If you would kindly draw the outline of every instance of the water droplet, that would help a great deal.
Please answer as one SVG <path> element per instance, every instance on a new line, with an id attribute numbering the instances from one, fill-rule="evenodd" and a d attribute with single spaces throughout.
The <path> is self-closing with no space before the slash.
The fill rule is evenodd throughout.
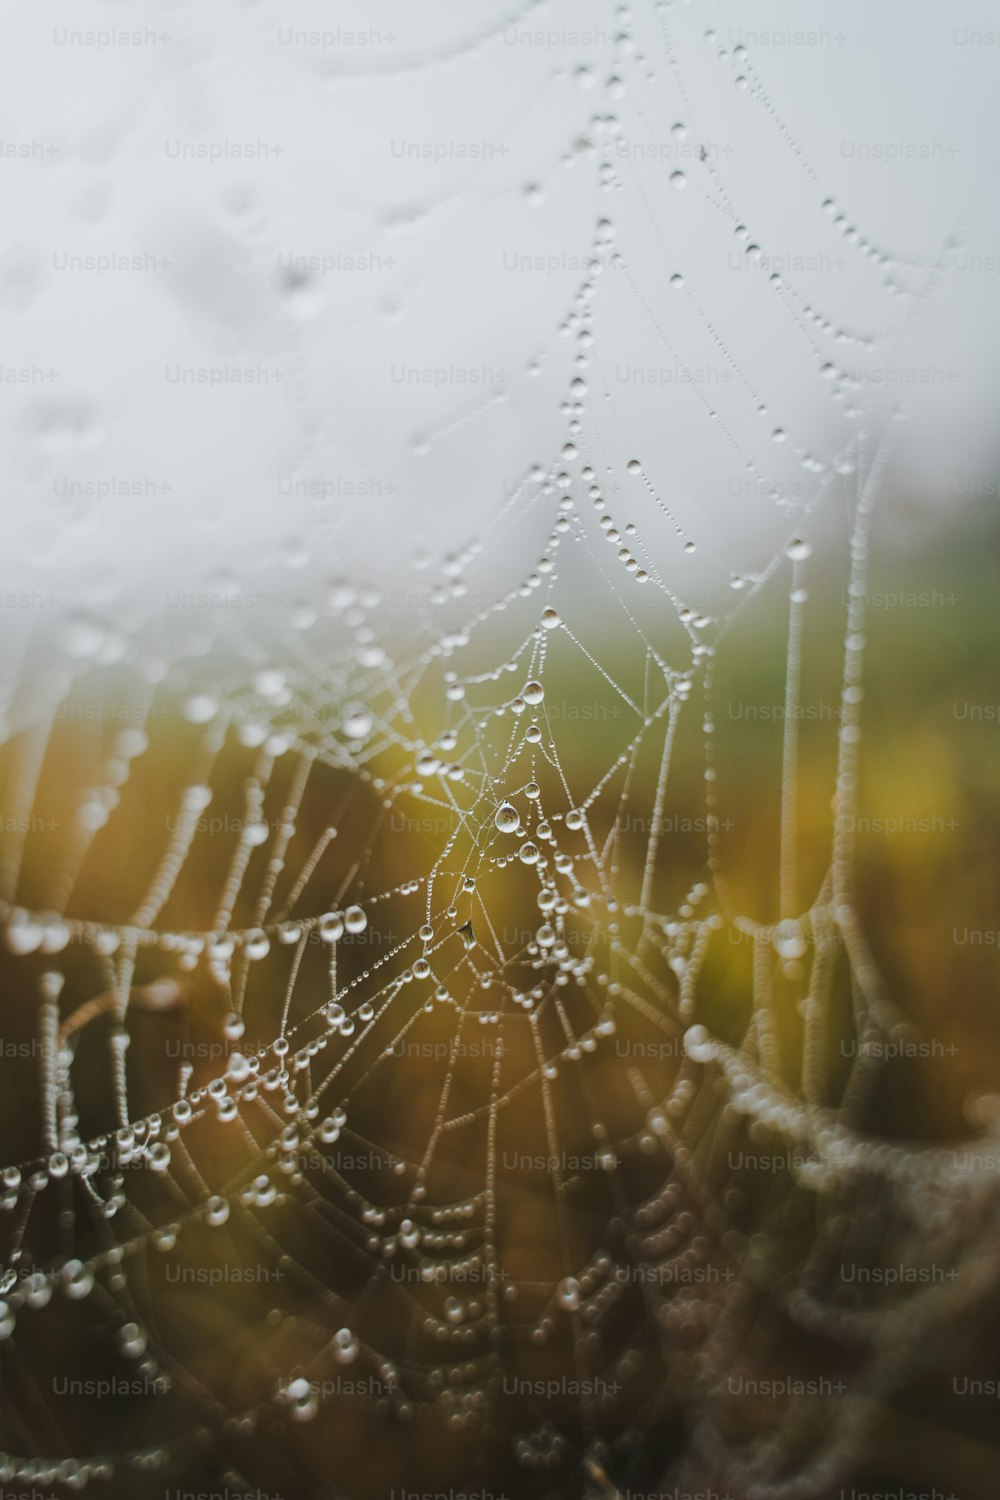
<path id="1" fill-rule="evenodd" d="M 498 807 L 495 817 L 495 825 L 500 832 L 507 834 L 514 834 L 520 827 L 520 816 L 517 810 L 511 803 L 505 801 Z"/>
<path id="2" fill-rule="evenodd" d="M 344 715 L 341 722 L 342 733 L 349 739 L 358 740 L 365 738 L 369 733 L 373 724 L 372 716 L 364 709 L 359 707 L 348 710 Z"/>
<path id="3" fill-rule="evenodd" d="M 572 1277 L 567 1277 L 560 1282 L 557 1291 L 557 1300 L 562 1307 L 570 1310 L 579 1307 L 581 1296 L 579 1281 Z"/>
<path id="4" fill-rule="evenodd" d="M 205 1205 L 205 1219 L 210 1227 L 219 1227 L 229 1219 L 230 1209 L 228 1201 L 220 1195 L 214 1195 L 208 1199 Z"/>
<path id="5" fill-rule="evenodd" d="M 669 180 L 671 186 L 676 190 L 681 190 L 685 188 L 687 184 L 686 174 L 682 171 L 678 169 L 671 174 Z"/>
<path id="6" fill-rule="evenodd" d="M 287 1406 L 290 1419 L 297 1422 L 306 1422 L 312 1420 L 318 1409 L 318 1398 L 308 1381 L 302 1377 L 297 1377 L 290 1381 L 281 1393 L 283 1402 Z"/>
<path id="7" fill-rule="evenodd" d="M 802 957 L 807 949 L 807 944 L 798 922 L 794 919 L 786 919 L 778 923 L 774 931 L 774 945 L 777 952 L 783 959 L 792 960 Z"/>
<path id="8" fill-rule="evenodd" d="M 146 1335 L 136 1322 L 127 1322 L 118 1330 L 118 1343 L 124 1355 L 131 1358 L 138 1358 L 146 1349 Z"/>
<path id="9" fill-rule="evenodd" d="M 241 1053 L 237 1051 L 231 1054 L 227 1060 L 226 1076 L 237 1083 L 241 1083 L 249 1077 L 251 1070 L 249 1060 Z"/>
<path id="10" fill-rule="evenodd" d="M 337 942 L 344 934 L 344 921 L 340 913 L 331 912 L 323 915 L 319 922 L 319 930 L 322 941 L 329 943 Z"/>
<path id="11" fill-rule="evenodd" d="M 4 941 L 9 951 L 18 955 L 24 955 L 33 952 L 40 946 L 43 936 L 42 925 L 36 921 L 24 910 L 17 908 L 12 912 L 4 933 Z"/>
<path id="12" fill-rule="evenodd" d="M 270 942 L 266 933 L 260 929 L 254 929 L 245 934 L 243 942 L 243 950 L 249 960 L 256 961 L 265 957 L 270 950 Z"/>
<path id="13" fill-rule="evenodd" d="M 464 1307 L 462 1301 L 456 1297 L 452 1296 L 446 1299 L 444 1303 L 444 1311 L 446 1319 L 453 1324 L 457 1324 L 462 1322 L 464 1318 Z"/>
<path id="14" fill-rule="evenodd" d="M 93 1275 L 80 1260 L 75 1259 L 67 1262 L 62 1269 L 62 1288 L 66 1296 L 72 1300 L 80 1300 L 88 1296 L 93 1289 L 94 1281 Z"/>
<path id="15" fill-rule="evenodd" d="M 338 1363 L 345 1364 L 353 1363 L 356 1359 L 359 1352 L 359 1342 L 351 1330 L 345 1327 L 338 1330 L 333 1339 L 333 1349 L 334 1357 Z"/>

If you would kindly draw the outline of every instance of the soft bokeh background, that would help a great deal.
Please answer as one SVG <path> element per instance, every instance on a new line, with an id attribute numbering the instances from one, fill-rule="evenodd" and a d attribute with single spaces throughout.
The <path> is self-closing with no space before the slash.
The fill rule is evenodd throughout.
<path id="1" fill-rule="evenodd" d="M 604 545 L 581 478 L 557 482 L 575 357 L 586 387 L 579 440 L 617 522 L 632 521 L 677 601 L 731 626 L 717 652 L 714 697 L 723 865 L 735 909 L 765 923 L 777 914 L 789 569 L 752 588 L 792 532 L 807 537 L 798 845 L 801 902 L 813 899 L 828 866 L 855 454 L 833 469 L 859 431 L 861 468 L 891 423 L 895 449 L 874 519 L 857 857 L 859 913 L 894 1003 L 932 1048 L 889 1061 L 861 1122 L 873 1136 L 959 1147 L 1000 1120 L 996 909 L 998 476 L 996 22 L 987 4 L 688 5 L 549 3 L 506 16 L 484 4 L 185 3 L 43 4 L 4 16 L 0 125 L 5 216 L 0 258 L 5 423 L 1 425 L 5 835 L 16 837 L 18 771 L 45 702 L 77 703 L 49 747 L 16 896 L 30 908 L 50 907 L 75 796 L 99 776 L 120 723 L 101 709 L 132 700 L 130 633 L 166 665 L 151 747 L 81 874 L 68 914 L 124 921 L 154 868 L 180 788 L 200 775 L 200 733 L 179 710 L 189 678 L 240 695 L 261 660 L 298 670 L 341 660 L 345 579 L 380 641 L 401 660 L 518 588 L 545 547 L 560 492 L 572 489 L 592 546 Z M 618 1494 L 573 1463 L 551 1480 L 512 1465 L 509 1439 L 530 1423 L 509 1409 L 478 1453 L 443 1422 L 400 1426 L 363 1395 L 315 1425 L 234 1440 L 246 1478 L 274 1493 L 383 1494 L 409 1482 L 492 1483 L 494 1493 Z M 991 1405 L 955 1395 L 956 1378 L 995 1375 L 996 1284 L 984 1270 L 996 1230 L 963 1206 L 957 1241 L 982 1282 L 976 1304 L 958 1302 L 926 1366 L 906 1363 L 846 1481 L 993 1497 L 998 1472 Z M 574 537 L 561 545 L 557 589 L 562 617 L 594 661 L 553 635 L 546 688 L 551 725 L 577 792 L 607 771 L 628 730 L 600 667 L 639 694 L 646 661 L 622 579 Z M 183 1366 L 230 1410 L 261 1399 L 331 1312 L 292 1283 L 178 1287 L 155 1262 L 136 1292 Z M 182 1399 L 56 1403 L 52 1371 L 117 1372 L 105 1303 L 71 1326 L 55 1317 L 6 1371 L 5 1441 L 13 1451 L 96 1451 L 158 1441 L 196 1421 Z M 223 1053 L 223 998 L 198 970 L 165 1016 L 135 999 L 129 1069 L 136 1110 L 163 1107 L 176 1093 L 176 1041 L 190 1043 L 206 1081 Z M 741 1174 L 711 1264 L 744 1268 L 759 1233 L 798 1275 L 824 1209 L 784 1171 Z M 703 730 L 690 703 L 675 747 L 654 906 L 671 913 L 705 872 Z M 624 1493 L 658 1493 L 693 1431 L 685 1357 L 698 1332 L 679 1320 L 672 1362 L 651 1336 L 638 1393 L 665 1392 Z M 351 1126 L 412 1169 L 431 1128 L 442 1064 L 408 1059 L 365 1097 Z M 362 850 L 373 888 L 425 872 L 438 830 L 369 838 L 374 802 L 359 799 L 307 909 L 329 905 Z M 503 1253 L 518 1277 L 545 1285 L 559 1274 L 549 1177 L 524 1169 L 503 1178 Z M 767 1312 L 745 1346 L 760 1370 L 840 1370 L 823 1334 L 786 1327 L 771 1266 L 749 1279 Z M 705 978 L 698 1019 L 736 1044 L 747 1021 L 750 952 L 727 932 Z M 10 1161 L 33 1151 L 43 1102 L 35 1057 L 8 1053 L 0 1113 Z M 238 832 L 202 838 L 169 915 L 183 929 L 206 926 Z M 87 1129 L 110 1129 L 107 1016 L 86 1027 L 77 1062 Z M 352 1258 L 284 1211 L 278 1237 L 338 1295 L 354 1295 Z M 690 643 L 662 592 L 624 581 L 635 622 L 671 665 L 687 666 Z M 498 667 L 538 614 L 532 593 L 476 634 L 463 669 Z M 3 957 L 9 1042 L 30 1042 L 41 960 Z M 233 1225 L 181 1246 L 189 1269 L 267 1262 Z M 652 1139 L 615 1059 L 596 1076 L 612 1134 Z M 289 865 L 300 865 L 352 778 L 331 771 L 310 794 Z M 229 746 L 213 776 L 214 808 L 239 820 L 255 755 Z M 851 987 L 841 971 L 824 1064 L 828 1099 L 837 1100 L 851 1031 Z M 588 1177 L 573 1222 L 581 1247 L 601 1243 L 618 1209 Z M 244 1159 L 228 1135 L 203 1131 L 195 1155 L 214 1188 Z M 270 1038 L 280 966 L 271 962 L 250 989 L 248 1035 Z M 63 1019 L 103 984 L 91 952 L 70 950 Z M 778 987 L 790 1088 L 795 1088 L 802 975 Z M 362 1331 L 379 1348 L 411 1350 L 409 1325 L 389 1298 Z M 849 1204 L 870 1257 L 896 1253 L 874 1201 Z M 511 1150 L 541 1149 L 545 1123 L 536 1097 L 508 1125 Z M 595 253 L 593 342 L 564 325 Z M 481 1137 L 446 1160 L 456 1195 L 482 1181 Z M 352 1180 L 388 1201 L 403 1200 L 410 1176 L 365 1165 Z M 623 841 L 617 880 L 635 900 L 648 830 Z M 565 1139 L 591 1145 L 589 1106 L 567 1082 Z M 669 1091 L 681 1065 L 677 1048 L 644 1057 L 655 1093 Z M 570 1354 L 562 1331 L 521 1370 L 565 1371 Z M 504 881 L 488 897 L 501 926 L 520 931 L 521 906 Z M 628 1176 L 630 1199 L 652 1192 L 662 1146 Z M 652 807 L 658 767 L 651 752 L 636 772 L 635 805 Z M 56 1215 L 32 1221 L 40 1263 L 60 1244 Z M 182 1478 L 213 1484 L 223 1462 L 210 1444 Z M 489 1056 L 462 1076 L 470 1109 L 488 1088 Z M 443 727 L 429 696 L 412 704 L 427 744 Z M 769 1408 L 736 1402 L 732 1431 L 769 1422 Z M 416 921 L 402 902 L 385 907 L 381 928 L 411 931 Z M 572 1401 L 557 1413 L 576 1453 L 586 1441 Z M 638 1296 L 621 1313 L 622 1338 L 644 1319 Z M 308 974 L 300 1004 L 311 1015 L 322 981 Z M 662 1039 L 638 1025 L 622 1041 L 651 1048 Z M 832 341 L 806 308 L 852 336 Z M 151 958 L 137 984 L 165 977 Z"/>
<path id="2" fill-rule="evenodd" d="M 771 481 L 796 500 L 815 487 L 788 449 L 780 454 L 692 304 L 702 308 L 775 418 L 807 451 L 832 454 L 849 431 L 818 374 L 819 360 L 732 233 L 739 219 L 801 299 L 846 328 L 881 340 L 869 355 L 849 344 L 841 352 L 866 406 L 882 408 L 904 394 L 914 413 L 900 470 L 930 517 L 961 525 L 969 492 L 994 477 L 997 358 L 991 325 L 1000 265 L 992 100 L 997 64 L 990 7 L 846 3 L 835 12 L 762 2 L 748 10 L 554 3 L 504 13 L 485 6 L 312 4 L 52 4 L 6 16 L 4 94 L 0 105 L 6 220 L 0 265 L 4 334 L 5 577 L 114 612 L 154 611 L 186 585 L 227 576 L 293 599 L 326 574 L 357 568 L 401 589 L 415 547 L 448 553 L 482 530 L 503 494 L 548 453 L 571 350 L 555 333 L 575 292 L 598 217 L 610 213 L 642 299 L 609 261 L 603 279 L 590 402 L 614 463 L 638 448 L 659 486 L 726 572 L 761 566 L 773 541 L 771 513 L 683 377 L 704 389 Z M 819 207 L 828 197 L 891 264 L 879 266 L 850 246 Z M 775 114 L 733 83 L 740 67 L 715 55 L 742 42 Z M 596 149 L 610 139 L 615 191 L 599 188 Z M 665 297 L 670 272 L 685 274 L 689 296 Z M 944 257 L 927 303 L 915 296 Z M 717 168 L 731 200 L 723 203 L 707 169 Z M 666 186 L 677 170 L 689 178 L 683 193 Z M 100 43 L 115 31 L 139 42 Z"/>

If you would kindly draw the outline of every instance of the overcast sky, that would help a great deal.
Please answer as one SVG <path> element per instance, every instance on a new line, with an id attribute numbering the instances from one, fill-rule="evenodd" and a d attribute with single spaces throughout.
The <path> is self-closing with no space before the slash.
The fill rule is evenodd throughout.
<path id="1" fill-rule="evenodd" d="M 289 0 L 109 4 L 47 1 L 4 14 L 0 94 L 5 221 L 0 258 L 4 587 L 45 587 L 108 612 L 156 611 L 170 592 L 228 574 L 249 586 L 290 570 L 304 594 L 323 576 L 348 571 L 398 582 L 419 546 L 445 553 L 480 531 L 531 464 L 552 465 L 567 434 L 561 412 L 579 343 L 558 333 L 600 239 L 582 434 L 594 464 L 624 485 L 626 459 L 638 453 L 661 498 L 733 568 L 758 566 L 792 514 L 757 494 L 773 483 L 793 506 L 819 485 L 802 454 L 827 466 L 851 439 L 851 404 L 876 412 L 902 398 L 912 411 L 899 473 L 930 502 L 950 505 L 994 478 L 1000 240 L 995 165 L 1000 25 L 988 4 L 778 3 L 622 7 L 573 0 L 507 12 L 499 2 L 338 4 Z M 835 346 L 804 308 L 859 337 Z M 513 544 L 496 542 L 499 569 Z"/>

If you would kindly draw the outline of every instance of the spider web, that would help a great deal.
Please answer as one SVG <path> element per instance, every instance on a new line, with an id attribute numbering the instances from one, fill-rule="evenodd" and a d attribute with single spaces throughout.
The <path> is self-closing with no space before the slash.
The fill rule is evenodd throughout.
<path id="1" fill-rule="evenodd" d="M 895 432 L 840 360 L 899 348 L 945 262 L 886 252 L 830 202 L 746 53 L 686 18 L 681 29 L 755 105 L 800 177 L 803 234 L 835 234 L 871 276 L 882 321 L 849 329 L 767 258 L 767 237 L 740 217 L 740 186 L 700 134 L 669 6 L 656 6 L 661 76 L 636 55 L 629 10 L 617 8 L 612 61 L 591 71 L 614 107 L 592 116 L 565 154 L 604 196 L 578 281 L 554 328 L 569 341 L 545 360 L 562 429 L 549 455 L 508 488 L 485 529 L 445 556 L 423 558 L 404 611 L 391 609 L 378 580 L 338 579 L 277 627 L 225 620 L 211 631 L 156 621 L 128 633 L 91 615 L 24 643 L 5 681 L 3 900 L 10 1073 L 20 1101 L 3 1172 L 5 1480 L 70 1486 L 216 1472 L 232 1489 L 325 1471 L 308 1434 L 325 1432 L 342 1459 L 313 1493 L 384 1493 L 390 1472 L 370 1450 L 387 1430 L 441 1434 L 459 1471 L 516 1476 L 525 1493 L 631 1494 L 699 1484 L 753 1497 L 828 1495 L 862 1452 L 883 1405 L 958 1309 L 975 1304 L 991 1274 L 968 1246 L 996 1220 L 995 1174 L 986 1155 L 894 1142 L 870 1128 L 885 1043 L 916 1036 L 869 952 L 853 878 L 870 531 Z M 786 632 L 776 876 L 763 874 L 752 911 L 736 879 L 718 722 L 717 674 L 744 621 L 767 609 Z M 660 409 L 611 381 L 601 323 L 623 300 L 641 309 L 652 359 L 718 359 L 724 390 L 689 381 L 666 402 L 676 421 L 704 425 L 707 462 L 744 475 L 755 496 L 753 566 L 735 571 L 705 531 L 690 488 L 634 443 Z M 773 412 L 698 287 L 667 249 L 665 210 L 696 196 L 723 256 L 736 244 L 757 277 L 777 339 L 790 330 L 837 420 L 835 442 Z M 847 557 L 839 707 L 826 751 L 834 810 L 818 880 L 800 830 L 799 765 L 809 581 L 819 540 Z M 82 1404 L 54 1412 L 44 1384 L 77 1359 L 83 1397 L 96 1367 L 112 1396 L 148 1395 L 110 1449 L 92 1450 Z M 844 1286 L 845 1262 L 912 1267 L 905 1295 Z M 421 435 L 415 463 L 508 397 L 504 391 Z M 668 192 L 654 191 L 633 164 L 650 141 L 678 153 Z M 645 250 L 619 229 L 621 202 L 647 227 Z M 944 1286 L 920 1274 L 943 1261 L 959 1268 Z"/>

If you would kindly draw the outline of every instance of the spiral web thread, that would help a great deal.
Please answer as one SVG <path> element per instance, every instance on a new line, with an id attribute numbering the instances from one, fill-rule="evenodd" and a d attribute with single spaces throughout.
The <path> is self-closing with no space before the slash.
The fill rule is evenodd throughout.
<path id="1" fill-rule="evenodd" d="M 834 361 L 842 343 L 863 354 L 902 335 L 940 270 L 883 253 L 820 199 L 814 174 L 741 48 L 718 57 L 773 122 L 777 146 L 799 158 L 814 206 L 886 283 L 903 316 L 870 336 L 846 333 L 779 277 L 773 304 L 811 347 L 850 433 L 840 452 L 820 458 L 779 427 L 771 451 L 792 452 L 814 483 L 808 500 L 771 499 L 784 537 L 764 568 L 735 578 L 729 607 L 701 613 L 676 581 L 693 541 L 662 499 L 660 475 L 612 456 L 629 417 L 618 396 L 605 408 L 594 334 L 603 301 L 602 259 L 628 278 L 654 340 L 670 343 L 664 298 L 690 297 L 707 345 L 722 351 L 737 377 L 721 412 L 695 386 L 682 393 L 757 481 L 772 482 L 744 447 L 737 407 L 762 403 L 688 285 L 644 291 L 604 217 L 562 327 L 578 350 L 561 406 L 566 441 L 505 498 L 484 534 L 431 568 L 415 627 L 398 630 L 372 585 L 343 581 L 279 632 L 225 624 L 208 650 L 76 619 L 52 642 L 31 643 L 5 683 L 7 832 L 0 893 L 10 966 L 30 1003 L 39 1071 L 29 1127 L 37 1143 L 4 1171 L 4 1360 L 9 1380 L 23 1390 L 37 1323 L 91 1316 L 111 1335 L 121 1367 L 178 1402 L 166 1436 L 130 1451 L 75 1453 L 36 1403 L 13 1404 L 4 1477 L 81 1486 L 119 1474 L 181 1472 L 193 1448 L 208 1449 L 237 1484 L 241 1439 L 320 1418 L 346 1368 L 374 1381 L 378 1411 L 401 1423 L 435 1410 L 458 1432 L 489 1432 L 506 1401 L 513 1460 L 572 1491 L 609 1495 L 705 1477 L 741 1496 L 823 1495 L 852 1463 L 882 1402 L 946 1318 L 981 1294 L 989 1271 L 962 1246 L 996 1214 L 988 1155 L 888 1143 L 865 1131 L 884 1039 L 912 1034 L 867 949 L 852 882 L 869 531 L 892 436 L 872 442 L 864 405 Z M 767 925 L 740 912 L 729 893 L 712 709 L 716 664 L 752 599 L 788 610 L 778 906 Z M 805 898 L 798 875 L 797 739 L 810 522 L 845 501 L 849 511 L 849 585 L 828 874 Z M 250 1327 L 275 1344 L 266 1383 L 241 1406 L 189 1368 L 151 1294 L 150 1264 L 198 1263 L 209 1230 L 225 1266 L 250 1260 L 281 1272 Z M 835 1353 L 830 1391 L 791 1387 L 751 1434 L 733 1434 L 726 1385 L 743 1357 L 768 1362 L 750 1336 L 772 1310 Z M 172 781 L 157 854 L 140 884 L 123 864 L 128 912 L 103 917 L 87 887 L 123 820 L 143 818 L 129 790 L 168 733 Z M 504 1264 L 508 1131 L 534 1138 L 552 1210 L 552 1274 L 525 1280 Z M 225 1058 L 175 1067 L 152 1103 L 130 1081 L 137 1049 L 202 996 L 222 1015 Z M 694 877 L 678 892 L 663 839 L 681 734 L 699 714 L 703 757 Z M 743 1034 L 726 1039 L 703 1020 L 704 970 L 731 937 L 752 950 Z M 912 1287 L 899 1299 L 846 1291 L 835 1267 L 860 1253 L 919 1266 L 954 1261 L 958 1279 Z M 72 804 L 71 833 L 51 866 L 34 853 L 34 814 L 64 773 L 52 748 L 67 731 L 79 769 L 58 792 Z M 462 601 L 500 539 L 532 549 L 541 515 L 550 533 L 511 588 L 481 610 Z M 381 1139 L 371 1100 L 403 1093 L 432 1075 L 436 1102 L 422 1133 Z M 733 1150 L 758 1141 L 789 1162 L 751 1214 Z M 739 189 L 710 155 L 686 169 L 716 206 L 723 234 L 738 226 Z M 823 1070 L 836 987 L 848 995 L 853 1060 L 835 1090 Z M 566 699 L 574 695 L 615 708 L 598 775 Z M 693 140 L 697 134 L 666 6 L 657 9 L 668 70 Z M 105 1124 L 89 1132 L 76 1078 L 100 1059 Z M 524 1373 L 562 1340 L 572 1373 L 545 1389 Z M 584 141 L 602 187 L 619 191 L 607 131 Z M 649 1477 L 657 1434 L 683 1413 L 683 1447 Z M 789 1260 L 790 1201 L 809 1204 L 806 1252 Z M 591 638 L 588 597 L 605 605 L 613 653 Z M 614 73 L 639 72 L 622 10 Z M 92 711 L 111 694 L 128 703 L 125 728 Z M 225 802 L 226 863 L 207 882 L 221 839 L 210 818 Z M 285 1232 L 303 1221 L 323 1252 L 310 1259 Z M 366 1162 L 362 1180 L 337 1164 L 346 1145 Z M 592 1212 L 582 1230 L 573 1207 L 582 1190 Z M 294 1358 L 278 1353 L 283 1326 L 294 1335 Z M 392 1331 L 368 1313 L 389 1300 Z M 611 1074 L 620 1098 L 604 1117 Z"/>

